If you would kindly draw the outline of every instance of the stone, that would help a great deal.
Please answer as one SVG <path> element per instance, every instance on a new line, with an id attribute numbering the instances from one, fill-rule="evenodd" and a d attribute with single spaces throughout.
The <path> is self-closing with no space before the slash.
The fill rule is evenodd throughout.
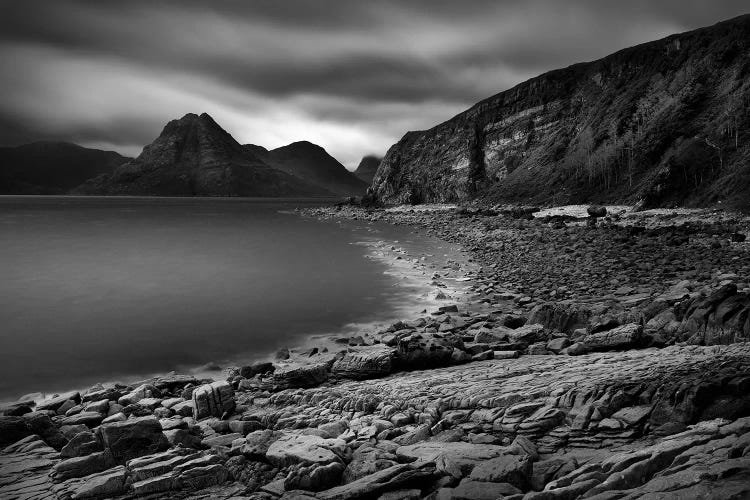
<path id="1" fill-rule="evenodd" d="M 124 466 L 118 466 L 113 468 L 77 479 L 66 482 L 66 489 L 74 499 L 101 498 L 111 498 L 118 497 L 126 493 L 129 485 L 128 480 L 128 472 Z"/>
<path id="2" fill-rule="evenodd" d="M 452 353 L 454 348 L 452 342 L 447 339 L 428 334 L 414 334 L 403 338 L 398 341 L 398 366 L 402 369 L 419 369 L 430 368 L 440 366 L 446 366 L 450 364 Z"/>
<path id="3" fill-rule="evenodd" d="M 510 329 L 507 336 L 510 343 L 519 343 L 532 344 L 537 342 L 546 341 L 546 337 L 544 333 L 544 326 L 541 324 L 527 324 L 516 329 Z"/>
<path id="4" fill-rule="evenodd" d="M 79 392 L 75 391 L 75 392 L 66 393 L 52 398 L 37 405 L 36 410 L 39 411 L 45 411 L 49 410 L 56 411 L 65 403 L 70 400 L 73 402 L 73 405 L 81 403 L 81 397 Z"/>
<path id="5" fill-rule="evenodd" d="M 379 377 L 389 374 L 393 369 L 393 359 L 395 355 L 395 350 L 390 348 L 379 346 L 373 346 L 372 348 L 350 351 L 334 363 L 331 370 L 333 374 L 344 378 L 361 379 Z"/>
<path id="6" fill-rule="evenodd" d="M 640 324 L 630 323 L 613 329 L 585 336 L 580 342 L 583 345 L 586 352 L 603 351 L 632 348 L 637 346 L 641 338 L 643 332 L 643 328 Z M 568 353 L 572 354 L 569 348 Z"/>
<path id="7" fill-rule="evenodd" d="M 98 412 L 89 411 L 85 411 L 80 413 L 65 417 L 60 420 L 60 425 L 71 425 L 84 424 L 91 428 L 98 426 L 105 417 L 105 416 Z"/>
<path id="8" fill-rule="evenodd" d="M 53 468 L 53 478 L 57 481 L 61 481 L 72 478 L 77 478 L 89 475 L 103 471 L 115 465 L 113 458 L 109 452 L 105 451 L 101 452 L 96 452 L 88 455 L 66 459 L 56 464 Z"/>
<path id="9" fill-rule="evenodd" d="M 125 406 L 132 405 L 145 398 L 156 398 L 161 397 L 161 390 L 150 384 L 141 384 L 126 395 L 120 397 L 117 401 L 120 405 Z"/>
<path id="10" fill-rule="evenodd" d="M 341 462 L 333 462 L 326 465 L 313 464 L 308 466 L 304 465 L 296 465 L 291 468 L 284 482 L 284 487 L 286 491 L 298 489 L 312 491 L 320 491 L 338 485 L 345 467 Z"/>
<path id="11" fill-rule="evenodd" d="M 329 365 L 326 363 L 304 364 L 289 363 L 291 364 L 278 365 L 276 370 L 273 375 L 273 383 L 280 388 L 307 388 L 319 385 L 329 378 Z"/>
<path id="12" fill-rule="evenodd" d="M 247 457 L 253 459 L 258 459 L 265 458 L 267 452 L 270 447 L 281 435 L 281 433 L 268 429 L 266 430 L 260 430 L 249 433 L 245 438 L 244 442 L 240 442 L 240 452 Z"/>
<path id="13" fill-rule="evenodd" d="M 225 380 L 208 384 L 202 385 L 195 389 L 192 394 L 193 410 L 193 416 L 197 420 L 210 417 L 222 417 L 226 414 L 231 413 L 234 409 L 236 404 L 232 388 Z"/>
<path id="14" fill-rule="evenodd" d="M 30 435 L 31 431 L 23 417 L 19 416 L 2 416 L 0 419 L 0 447 L 4 447 Z"/>
<path id="15" fill-rule="evenodd" d="M 470 478 L 475 481 L 502 483 L 508 483 L 518 488 L 524 489 L 528 488 L 532 470 L 532 461 L 530 455 L 503 455 L 480 463 L 475 466 L 471 473 Z"/>
<path id="16" fill-rule="evenodd" d="M 68 439 L 60 430 L 57 424 L 53 422 L 47 413 L 40 411 L 34 411 L 23 416 L 31 432 L 41 437 L 45 442 L 56 450 L 60 450 L 66 444 Z"/>
<path id="17" fill-rule="evenodd" d="M 521 494 L 522 491 L 510 484 L 506 483 L 481 482 L 469 479 L 464 479 L 450 493 L 451 500 L 496 500 L 507 496 Z"/>
<path id="18" fill-rule="evenodd" d="M 547 342 L 546 346 L 547 350 L 557 354 L 561 353 L 565 348 L 571 345 L 570 340 L 566 337 L 559 337 L 551 339 Z"/>
<path id="19" fill-rule="evenodd" d="M 197 449 L 201 449 L 202 445 L 202 439 L 186 429 L 169 429 L 171 430 L 162 431 L 170 446 Z"/>
<path id="20" fill-rule="evenodd" d="M 284 434 L 270 444 L 266 453 L 267 460 L 278 467 L 285 467 L 295 464 L 326 464 L 342 461 L 333 450 L 342 452 L 345 447 L 345 442 L 335 439 L 327 439 L 312 435 Z"/>
<path id="21" fill-rule="evenodd" d="M 162 451 L 168 447 L 168 442 L 162 431 L 159 420 L 151 416 L 125 420 L 124 421 L 101 425 L 99 431 L 104 448 L 109 452 L 116 463 L 121 464 L 133 458 Z"/>
<path id="22" fill-rule="evenodd" d="M 96 437 L 93 432 L 85 431 L 75 435 L 61 450 L 59 455 L 63 458 L 69 458 L 88 455 L 95 452 L 104 451 L 101 442 Z"/>
<path id="23" fill-rule="evenodd" d="M 273 363 L 269 362 L 257 362 L 250 365 L 247 365 L 239 368 L 239 373 L 241 377 L 248 378 L 253 378 L 255 375 L 273 373 L 275 369 Z"/>

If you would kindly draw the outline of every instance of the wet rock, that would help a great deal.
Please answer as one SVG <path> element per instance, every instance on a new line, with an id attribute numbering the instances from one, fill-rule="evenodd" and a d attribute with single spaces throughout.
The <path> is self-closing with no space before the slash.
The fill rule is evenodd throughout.
<path id="1" fill-rule="evenodd" d="M 93 453 L 88 455 L 66 459 L 56 464 L 53 468 L 53 478 L 57 481 L 61 481 L 72 478 L 78 478 L 100 472 L 116 465 L 111 454 L 107 451 Z"/>

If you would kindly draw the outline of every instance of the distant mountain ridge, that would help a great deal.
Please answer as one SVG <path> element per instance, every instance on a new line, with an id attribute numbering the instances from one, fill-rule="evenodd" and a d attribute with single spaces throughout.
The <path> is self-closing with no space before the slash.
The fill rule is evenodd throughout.
<path id="1" fill-rule="evenodd" d="M 750 14 L 711 26 L 622 50 L 599 60 L 551 71 L 484 100 L 451 119 L 425 131 L 409 132 L 389 149 L 372 183 L 376 198 L 385 203 L 409 203 L 455 201 L 483 198 L 494 201 L 553 204 L 618 201 L 652 206 L 670 204 L 705 205 L 722 201 L 745 209 L 750 207 Z"/>
<path id="2" fill-rule="evenodd" d="M 372 155 L 368 155 L 363 157 L 354 173 L 357 177 L 366 182 L 368 186 L 372 183 L 378 168 L 383 158 Z"/>
<path id="3" fill-rule="evenodd" d="M 260 158 L 269 165 L 277 169 L 299 178 L 311 184 L 318 186 L 339 196 L 352 196 L 364 194 L 369 184 L 360 179 L 347 169 L 321 147 L 307 141 L 299 141 L 269 151 L 262 147 L 250 144 L 243 146 L 246 150 Z"/>
<path id="4" fill-rule="evenodd" d="M 90 178 L 111 172 L 119 166 L 132 159 L 114 152 L 86 148 L 72 143 L 44 141 L 13 147 L 0 147 L 0 194 L 29 194 L 44 195 L 63 194 Z"/>
<path id="5" fill-rule="evenodd" d="M 341 175 L 336 176 L 330 183 L 325 182 L 333 161 L 340 165 L 321 148 L 312 144 L 304 150 L 317 158 L 326 156 L 331 160 L 316 173 L 317 163 L 307 159 L 303 153 L 283 161 L 277 160 L 275 150 L 270 152 L 259 146 L 241 145 L 206 113 L 199 115 L 189 113 L 181 118 L 169 122 L 156 140 L 146 147 L 138 157 L 108 173 L 89 180 L 74 190 L 76 194 L 178 196 L 332 197 L 342 195 L 338 189 Z M 358 179 L 349 174 L 353 180 L 351 191 L 356 192 Z M 301 163 L 298 168 L 293 162 Z"/>

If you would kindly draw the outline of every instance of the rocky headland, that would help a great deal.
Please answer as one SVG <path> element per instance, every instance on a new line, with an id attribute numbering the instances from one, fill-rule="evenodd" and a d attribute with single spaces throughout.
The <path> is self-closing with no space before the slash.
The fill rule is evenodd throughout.
<path id="1" fill-rule="evenodd" d="M 622 207 L 586 211 L 587 206 L 541 212 L 530 207 L 463 208 L 444 206 L 371 210 L 341 206 L 305 211 L 308 216 L 405 225 L 462 246 L 466 257 L 437 265 L 428 253 L 417 255 L 392 246 L 393 258 L 419 269 L 432 291 L 424 313 L 390 324 L 302 348 L 282 349 L 273 359 L 232 368 L 217 381 L 173 373 L 129 385 L 105 384 L 36 402 L 31 397 L 3 406 L 0 421 L 0 498 L 101 498 L 404 499 L 747 498 L 750 493 L 750 254 L 750 219 L 723 211 L 689 210 L 632 212 Z"/>

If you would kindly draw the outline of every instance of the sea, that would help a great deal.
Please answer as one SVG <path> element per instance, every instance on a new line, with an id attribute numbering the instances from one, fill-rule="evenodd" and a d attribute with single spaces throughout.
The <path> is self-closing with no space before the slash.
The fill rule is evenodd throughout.
<path id="1" fill-rule="evenodd" d="M 0 200 L 0 400 L 11 400 L 28 393 L 41 392 L 46 395 L 69 389 L 84 388 L 98 382 L 127 381 L 175 370 L 184 372 L 207 364 L 221 367 L 266 358 L 281 347 L 298 345 L 310 337 L 345 331 L 354 324 L 363 324 L 394 317 L 410 291 L 395 287 L 397 280 L 382 260 L 367 258 L 371 243 L 381 238 L 406 238 L 408 234 L 389 234 L 299 215 L 294 209 L 323 205 L 322 200 L 222 198 L 74 197 L 2 196 Z"/>

